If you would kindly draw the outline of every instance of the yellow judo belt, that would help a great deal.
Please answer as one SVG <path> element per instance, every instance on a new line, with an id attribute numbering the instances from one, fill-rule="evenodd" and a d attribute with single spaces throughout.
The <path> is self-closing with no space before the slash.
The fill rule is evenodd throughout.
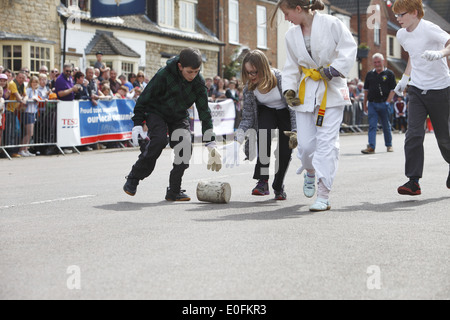
<path id="1" fill-rule="evenodd" d="M 324 96 L 321 103 L 316 124 L 317 127 L 322 127 L 325 115 L 327 99 L 327 80 L 322 77 L 320 73 L 317 69 L 308 69 L 302 66 L 301 70 L 305 76 L 300 84 L 299 91 L 299 99 L 302 105 L 304 103 L 306 92 L 306 80 L 309 76 L 314 81 L 324 80 L 325 87 L 325 91 Z"/>

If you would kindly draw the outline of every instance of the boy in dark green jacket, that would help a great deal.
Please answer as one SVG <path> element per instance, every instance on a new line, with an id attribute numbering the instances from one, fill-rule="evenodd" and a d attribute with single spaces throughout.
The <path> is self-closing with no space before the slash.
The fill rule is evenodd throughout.
<path id="1" fill-rule="evenodd" d="M 202 125 L 202 130 L 209 153 L 208 169 L 219 171 L 222 167 L 220 154 L 217 152 L 210 110 L 208 104 L 207 89 L 203 78 L 200 73 L 202 58 L 200 51 L 192 48 L 181 50 L 180 55 L 168 61 L 166 67 L 160 69 L 148 84 L 137 101 L 134 111 L 132 137 L 133 145 L 138 146 L 138 140 L 139 136 L 147 140 L 141 146 L 141 153 L 138 160 L 134 165 L 123 188 L 126 193 L 131 196 L 135 196 L 139 182 L 149 176 L 154 170 L 156 163 L 167 143 L 167 132 L 169 136 L 170 147 L 175 150 L 175 160 L 170 174 L 169 185 L 167 189 L 166 200 L 171 201 L 189 201 L 190 197 L 185 194 L 185 190 L 181 190 L 182 178 L 191 158 L 192 148 L 190 126 L 187 110 L 195 103 Z M 142 125 L 145 121 L 149 129 L 148 137 L 144 133 Z"/>

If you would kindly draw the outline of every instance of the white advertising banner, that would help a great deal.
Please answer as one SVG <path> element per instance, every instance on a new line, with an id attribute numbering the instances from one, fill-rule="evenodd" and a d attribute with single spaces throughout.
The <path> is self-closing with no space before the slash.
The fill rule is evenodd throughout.
<path id="1" fill-rule="evenodd" d="M 224 101 L 216 103 L 209 103 L 209 107 L 211 111 L 212 118 L 214 130 L 215 135 L 226 135 L 234 133 L 234 127 L 236 114 L 235 107 L 233 100 L 229 99 Z M 198 136 L 202 136 L 202 125 L 198 115 L 197 109 L 194 106 L 194 135 L 198 137 Z"/>
<path id="2" fill-rule="evenodd" d="M 58 146 L 63 147 L 71 147 L 81 145 L 80 126 L 79 101 L 61 101 L 58 103 L 57 116 L 57 142 Z"/>

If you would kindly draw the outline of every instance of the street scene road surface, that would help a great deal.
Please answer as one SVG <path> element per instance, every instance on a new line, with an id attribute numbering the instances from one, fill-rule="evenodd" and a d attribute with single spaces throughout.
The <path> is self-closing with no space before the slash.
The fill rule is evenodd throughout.
<path id="1" fill-rule="evenodd" d="M 206 163 L 193 163 L 185 174 L 183 187 L 193 200 L 186 203 L 169 203 L 164 200 L 172 158 L 171 149 L 165 149 L 152 176 L 140 183 L 136 197 L 127 196 L 122 189 L 125 179 L 139 153 L 137 149 L 95 151 L 69 155 L 9 160 L 0 159 L 0 299 L 214 299 L 296 300 L 301 299 L 450 299 L 450 221 L 449 217 L 450 191 L 446 187 L 448 166 L 441 156 L 434 135 L 426 135 L 425 147 L 426 161 L 421 197 L 398 196 L 396 188 L 407 181 L 404 175 L 403 134 L 394 134 L 394 153 L 387 153 L 379 135 L 377 153 L 373 155 L 363 155 L 359 152 L 367 145 L 367 135 L 342 135 L 340 166 L 331 197 L 332 210 L 319 213 L 308 212 L 313 200 L 305 198 L 302 191 L 303 177 L 295 173 L 301 162 L 294 155 L 286 180 L 287 201 L 272 201 L 273 193 L 265 198 L 250 195 L 256 181 L 252 179 L 254 165 L 243 164 L 236 168 L 223 168 L 218 174 L 206 170 Z M 221 181 L 231 183 L 232 195 L 229 205 L 199 202 L 196 197 L 196 187 L 199 181 Z M 202 152 L 203 147 L 195 146 L 195 152 Z"/>

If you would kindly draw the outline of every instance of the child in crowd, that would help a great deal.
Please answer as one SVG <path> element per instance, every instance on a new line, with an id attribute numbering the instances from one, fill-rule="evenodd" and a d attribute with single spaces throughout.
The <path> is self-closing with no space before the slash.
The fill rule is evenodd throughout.
<path id="1" fill-rule="evenodd" d="M 38 102 L 42 100 L 39 96 L 38 92 L 39 84 L 39 80 L 36 76 L 32 76 L 26 90 L 26 97 L 27 106 L 25 112 L 23 116 L 23 123 L 25 126 L 25 131 L 24 136 L 22 140 L 22 144 L 25 145 L 29 144 L 32 138 L 34 130 L 34 125 L 36 121 L 36 116 L 38 109 Z M 23 157 L 28 157 L 35 156 L 35 154 L 30 153 L 27 146 L 19 148 L 19 155 Z"/>
<path id="2" fill-rule="evenodd" d="M 405 102 L 401 96 L 397 96 L 397 100 L 394 104 L 394 106 L 396 122 L 397 129 L 402 131 L 404 133 L 406 132 L 407 126 L 407 106 Z"/>
<path id="3" fill-rule="evenodd" d="M 402 28 L 397 33 L 397 38 L 402 47 L 409 53 L 409 60 L 404 75 L 394 91 L 401 96 L 409 83 L 408 96 L 408 128 L 405 141 L 405 175 L 409 178 L 408 182 L 398 188 L 398 194 L 415 196 L 421 194 L 419 181 L 422 177 L 424 165 L 424 147 L 425 129 L 424 125 L 429 115 L 441 153 L 446 162 L 450 165 L 450 130 L 449 126 L 450 108 L 450 76 L 447 58 L 450 54 L 450 35 L 432 22 L 422 19 L 424 15 L 422 0 L 398 0 L 394 3 L 393 10 Z M 450 171 L 445 185 L 450 189 Z"/>

